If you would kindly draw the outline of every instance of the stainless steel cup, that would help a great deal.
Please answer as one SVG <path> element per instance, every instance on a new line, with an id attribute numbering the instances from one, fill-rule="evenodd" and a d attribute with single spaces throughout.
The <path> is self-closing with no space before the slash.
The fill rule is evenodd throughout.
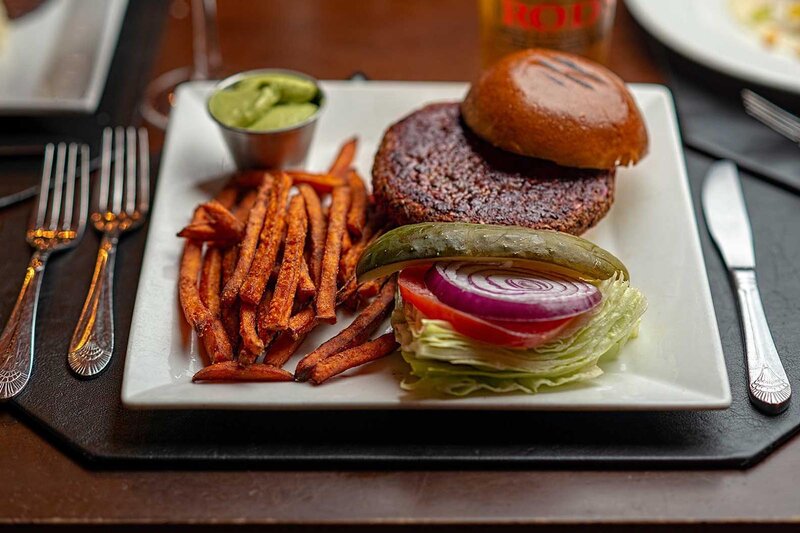
<path id="1" fill-rule="evenodd" d="M 239 73 L 226 78 L 218 83 L 209 97 L 206 106 L 207 110 L 214 121 L 220 128 L 221 133 L 238 168 L 282 168 L 302 166 L 306 158 L 318 119 L 325 105 L 325 96 L 317 80 L 303 73 L 285 69 L 257 69 Z M 261 74 L 285 74 L 307 79 L 316 85 L 320 95 L 319 108 L 316 113 L 303 122 L 284 128 L 260 132 L 229 126 L 222 123 L 210 112 L 209 103 L 212 95 L 218 91 L 226 88 L 247 77 Z"/>

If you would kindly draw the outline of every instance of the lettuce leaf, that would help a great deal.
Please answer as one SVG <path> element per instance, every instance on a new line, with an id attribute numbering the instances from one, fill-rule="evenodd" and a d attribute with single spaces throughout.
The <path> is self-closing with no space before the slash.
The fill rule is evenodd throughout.
<path id="1" fill-rule="evenodd" d="M 404 359 L 410 366 L 410 374 L 401 384 L 407 390 L 463 396 L 480 390 L 498 393 L 515 392 L 535 393 L 542 387 L 553 387 L 592 379 L 602 374 L 598 361 L 602 358 L 614 358 L 626 343 L 637 335 L 639 322 L 646 309 L 646 300 L 640 291 L 629 286 L 629 281 L 615 277 L 601 282 L 598 286 L 603 296 L 603 302 L 584 323 L 564 337 L 532 349 L 507 348 L 476 341 L 453 330 L 447 321 L 427 319 L 412 306 L 405 304 L 398 298 L 398 304 L 392 316 L 392 322 Z"/>

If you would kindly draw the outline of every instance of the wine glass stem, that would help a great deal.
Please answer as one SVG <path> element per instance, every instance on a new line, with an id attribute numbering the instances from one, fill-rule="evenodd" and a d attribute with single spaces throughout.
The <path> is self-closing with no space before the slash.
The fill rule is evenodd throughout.
<path id="1" fill-rule="evenodd" d="M 216 0 L 192 0 L 193 50 L 193 69 L 192 80 L 204 80 L 216 75 L 219 71 L 221 63 L 221 55 L 219 47 L 217 20 L 217 9 Z"/>

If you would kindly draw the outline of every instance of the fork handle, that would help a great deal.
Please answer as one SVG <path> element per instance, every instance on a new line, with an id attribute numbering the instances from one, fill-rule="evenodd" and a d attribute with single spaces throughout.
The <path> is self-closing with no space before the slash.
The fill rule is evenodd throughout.
<path id="1" fill-rule="evenodd" d="M 787 409 L 791 394 L 791 388 L 769 329 L 758 288 L 754 269 L 735 269 L 731 272 L 737 292 L 741 313 L 741 319 L 745 345 L 745 353 L 748 375 L 748 389 L 751 402 L 761 411 L 768 414 L 777 414 Z"/>
<path id="2" fill-rule="evenodd" d="M 17 395 L 28 383 L 32 370 L 34 350 L 35 322 L 37 310 L 39 293 L 48 254 L 41 252 L 35 251 L 26 270 L 24 281 L 9 319 L 0 337 L 0 399 L 8 399 Z"/>
<path id="3" fill-rule="evenodd" d="M 109 363 L 113 354 L 114 346 L 113 286 L 115 260 L 118 235 L 104 232 L 98 252 L 93 276 L 87 297 L 71 341 L 68 356 L 69 365 L 74 372 L 84 377 L 93 377 L 100 373 Z"/>

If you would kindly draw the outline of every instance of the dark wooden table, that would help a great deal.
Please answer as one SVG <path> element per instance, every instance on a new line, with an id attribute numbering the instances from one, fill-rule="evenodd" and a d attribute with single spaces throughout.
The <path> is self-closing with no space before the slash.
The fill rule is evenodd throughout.
<path id="1" fill-rule="evenodd" d="M 90 471 L 72 461 L 42 437 L 5 412 L 0 414 L 0 525 L 65 526 L 80 532 L 85 524 L 117 526 L 159 525 L 172 532 L 176 524 L 228 525 L 335 524 L 374 524 L 388 529 L 403 524 L 436 525 L 483 525 L 535 526 L 560 531 L 584 522 L 605 530 L 621 524 L 646 524 L 645 530 L 674 531 L 679 524 L 686 530 L 707 531 L 709 523 L 729 531 L 751 524 L 754 531 L 763 531 L 768 524 L 800 522 L 800 498 L 793 481 L 800 468 L 800 440 L 795 438 L 762 463 L 747 471 L 484 471 L 378 472 L 202 471 Z M 291 67 L 324 78 L 344 78 L 359 70 L 375 79 L 468 80 L 478 72 L 478 28 L 475 2 L 467 0 L 221 0 L 219 10 L 222 49 L 226 72 L 265 66 Z M 644 36 L 620 5 L 614 35 L 611 67 L 629 82 L 660 82 L 664 77 L 647 48 Z M 173 1 L 154 75 L 189 62 L 191 37 L 188 9 L 184 0 Z M 162 135 L 152 132 L 157 147 Z"/>

